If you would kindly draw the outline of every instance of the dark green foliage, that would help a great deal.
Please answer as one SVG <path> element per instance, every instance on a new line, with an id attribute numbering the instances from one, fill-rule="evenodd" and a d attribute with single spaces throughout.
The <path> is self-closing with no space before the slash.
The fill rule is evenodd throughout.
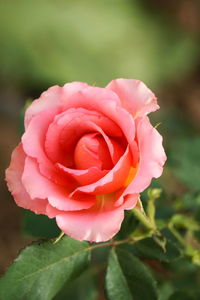
<path id="1" fill-rule="evenodd" d="M 24 213 L 22 223 L 22 228 L 24 233 L 30 235 L 34 237 L 51 238 L 57 237 L 60 231 L 55 221 L 55 219 L 49 219 L 47 216 L 43 215 L 37 215 L 31 211 L 25 210 Z"/>
<path id="2" fill-rule="evenodd" d="M 23 250 L 15 261 L 10 267 L 3 278 L 0 281 L 0 300 L 6 300 L 50 300 L 60 290 L 64 283 L 69 281 L 72 279 L 77 277 L 87 266 L 89 258 L 88 243 L 84 242 L 79 242 L 66 237 L 54 245 L 52 241 L 37 243 L 35 243 Z"/>
<path id="3" fill-rule="evenodd" d="M 137 300 L 146 299 L 150 300 L 154 300 L 158 299 L 156 283 L 147 267 L 136 257 L 125 250 L 119 249 L 112 249 L 110 254 L 107 273 L 106 278 L 106 287 L 109 300 L 130 300 L 132 299 Z"/>
<path id="4" fill-rule="evenodd" d="M 175 244 L 170 241 L 166 241 L 165 250 L 152 238 L 147 238 L 145 239 L 140 241 L 132 245 L 131 248 L 134 254 L 142 258 L 149 258 L 161 261 L 166 262 L 172 261 L 180 257 L 181 254 L 179 249 L 175 246 Z"/>
<path id="5" fill-rule="evenodd" d="M 123 239 L 129 236 L 129 234 L 133 232 L 137 226 L 138 222 L 131 211 L 125 211 L 125 217 L 120 230 L 116 237 L 118 239 Z"/>

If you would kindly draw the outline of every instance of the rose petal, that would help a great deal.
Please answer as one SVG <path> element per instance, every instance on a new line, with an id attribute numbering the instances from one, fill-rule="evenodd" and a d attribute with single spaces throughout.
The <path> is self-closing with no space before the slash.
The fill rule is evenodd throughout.
<path id="1" fill-rule="evenodd" d="M 123 140 L 121 144 L 120 145 L 121 140 L 116 140 L 112 138 L 106 138 L 106 140 L 110 153 L 113 164 L 115 165 L 123 154 L 124 152 L 124 150 L 122 146 L 123 146 Z"/>
<path id="2" fill-rule="evenodd" d="M 39 113 L 31 120 L 27 129 L 22 137 L 22 142 L 25 153 L 29 156 L 36 159 L 39 164 L 40 172 L 49 179 L 64 186 L 72 184 L 71 179 L 68 177 L 58 173 L 54 165 L 47 156 L 44 150 L 44 144 L 45 140 L 46 132 L 56 113 L 60 111 L 56 108 L 48 110 Z"/>
<path id="3" fill-rule="evenodd" d="M 125 210 L 129 210 L 134 208 L 136 206 L 139 196 L 139 194 L 129 194 L 124 196 L 123 207 Z"/>
<path id="4" fill-rule="evenodd" d="M 67 101 L 67 98 L 76 92 L 83 89 L 88 86 L 86 83 L 80 82 L 74 82 L 66 84 L 65 83 L 64 87 L 57 86 L 53 86 L 51 87 L 46 91 L 42 93 L 40 97 L 36 100 L 33 101 L 26 111 L 25 116 L 25 128 L 27 128 L 32 118 L 39 113 L 46 110 L 53 108 L 59 108 L 61 109 L 63 105 L 63 102 Z"/>
<path id="5" fill-rule="evenodd" d="M 107 86 L 106 88 L 111 90 L 115 92 L 119 97 L 121 101 L 123 107 L 129 111 L 135 117 L 142 116 L 159 109 L 155 95 L 152 92 L 144 83 L 138 80 L 130 79 L 124 79 L 120 79 L 112 80 Z"/>
<path id="6" fill-rule="evenodd" d="M 143 191 L 150 183 L 153 177 L 157 178 L 161 175 L 163 170 L 163 166 L 166 160 L 166 155 L 163 148 L 162 143 L 162 137 L 154 127 L 150 123 L 148 117 L 145 117 L 138 120 L 137 129 L 137 134 L 139 147 L 140 159 L 137 172 L 131 183 L 130 183 L 125 191 L 125 194 L 139 193 Z"/>
<path id="7" fill-rule="evenodd" d="M 60 99 L 63 91 L 61 87 L 57 86 L 53 86 L 46 91 L 42 93 L 39 99 L 34 100 L 30 106 L 27 109 L 25 113 L 25 118 L 24 122 L 25 124 L 25 128 L 26 130 L 28 126 L 33 117 L 43 111 L 51 109 L 58 109 L 58 108 L 60 105 Z"/>
<path id="8" fill-rule="evenodd" d="M 50 218 L 54 218 L 61 213 L 64 213 L 54 207 L 50 204 L 48 203 L 46 210 L 47 216 Z"/>
<path id="9" fill-rule="evenodd" d="M 134 140 L 135 134 L 135 127 L 133 118 L 129 112 L 122 108 L 120 99 L 118 98 L 117 94 L 106 88 L 92 87 L 90 86 L 72 95 L 69 98 L 65 105 L 64 109 L 75 108 L 83 108 L 100 112 L 113 121 L 119 126 L 126 137 L 129 144 L 130 148 Z"/>
<path id="10" fill-rule="evenodd" d="M 111 120 L 110 120 L 103 115 L 97 112 L 84 109 L 80 108 L 76 109 L 72 108 L 56 116 L 56 117 L 49 127 L 46 135 L 45 148 L 47 154 L 49 158 L 55 162 L 59 162 L 63 164 L 68 166 L 73 165 L 73 153 L 75 145 L 80 137 L 84 134 L 91 131 L 86 127 L 86 122 L 90 121 L 98 126 L 107 134 L 116 137 L 122 137 L 122 133 L 119 127 Z M 67 155 L 65 154 L 67 150 Z"/>
<path id="11" fill-rule="evenodd" d="M 119 230 L 124 217 L 124 210 L 121 208 L 116 208 L 111 210 L 106 211 L 90 210 L 86 210 L 78 212 L 68 212 L 56 216 L 56 222 L 63 232 L 68 235 L 75 239 L 80 240 L 87 240 L 91 242 L 101 242 L 106 241 L 112 238 Z"/>
<path id="12" fill-rule="evenodd" d="M 22 207 L 26 209 L 29 209 L 33 211 L 37 214 L 46 214 L 46 207 L 48 203 L 46 199 L 40 199 L 36 198 L 32 199 L 30 197 L 26 191 L 22 183 L 21 179 L 24 168 L 25 156 L 21 142 L 15 149 L 12 154 L 10 166 L 9 167 L 6 171 L 6 179 L 8 186 L 9 190 L 14 198 L 14 199 L 18 206 Z"/>
<path id="13" fill-rule="evenodd" d="M 110 171 L 108 170 L 100 170 L 99 168 L 95 167 L 90 168 L 85 170 L 79 170 L 68 168 L 60 164 L 57 164 L 58 167 L 62 170 L 68 174 L 70 174 L 76 181 L 82 185 L 87 185 L 92 183 L 98 180 L 104 176 Z"/>
<path id="14" fill-rule="evenodd" d="M 111 194 L 107 194 L 99 196 L 97 196 L 97 202 L 95 206 L 89 209 L 80 211 L 76 213 L 74 212 L 66 212 L 62 214 L 58 214 L 56 211 L 49 208 L 50 213 L 56 217 L 56 221 L 61 230 L 73 238 L 80 240 L 87 240 L 91 242 L 101 242 L 106 241 L 112 238 L 120 229 L 124 216 L 124 209 L 129 209 L 135 207 L 136 203 L 137 203 L 138 195 L 131 195 L 126 197 L 124 205 L 118 207 L 114 207 L 116 195 L 115 193 Z"/>
<path id="15" fill-rule="evenodd" d="M 81 137 L 76 145 L 74 152 L 74 160 L 76 169 L 87 169 L 93 167 L 98 167 L 99 169 L 103 169 L 108 170 L 112 168 L 113 164 L 109 150 L 106 143 L 104 139 L 100 134 L 94 133 L 88 133 L 90 134 L 86 134 Z"/>
<path id="16" fill-rule="evenodd" d="M 42 176 L 39 170 L 36 160 L 29 157 L 27 157 L 25 161 L 24 171 L 22 177 L 22 181 L 25 188 L 32 199 L 37 197 L 43 199 L 47 198 L 50 204 L 60 210 L 79 210 L 88 208 L 95 204 L 95 198 L 89 195 L 89 196 L 80 195 L 77 199 L 69 197 L 70 187 L 64 187 L 48 180 L 46 177 Z"/>
<path id="17" fill-rule="evenodd" d="M 73 195 L 75 195 L 81 192 L 89 193 L 94 195 L 101 194 L 111 193 L 116 191 L 122 187 L 129 173 L 130 167 L 132 163 L 132 157 L 130 153 L 129 147 L 128 147 L 123 155 L 119 160 L 112 170 L 109 171 L 104 177 L 92 184 L 76 188 L 72 194 Z"/>
<path id="18" fill-rule="evenodd" d="M 108 137 L 106 133 L 104 132 L 102 128 L 90 120 L 87 120 L 87 116 L 83 116 L 85 117 L 80 119 L 82 120 L 76 119 L 70 123 L 70 125 L 65 127 L 60 137 L 61 142 L 63 146 L 63 148 L 67 150 L 68 155 L 70 155 L 70 150 L 72 151 L 70 156 L 74 155 L 74 151 L 73 144 L 75 148 L 75 145 L 78 140 L 78 137 L 88 133 L 91 132 L 98 133 L 103 136 L 104 139 L 106 143 L 112 160 L 112 162 L 116 164 L 120 157 L 124 152 L 123 146 L 128 145 L 124 143 L 123 139 L 118 139 L 120 140 L 122 145 L 119 145 L 119 141 L 118 143 L 118 147 L 114 148 L 116 146 L 117 142 L 113 139 Z M 134 140 L 132 144 L 133 146 L 134 144 Z M 133 153 L 136 154 L 138 153 Z"/>
<path id="19" fill-rule="evenodd" d="M 118 143 L 113 139 L 107 136 L 100 126 L 99 126 L 95 124 L 94 123 L 93 128 L 97 130 L 96 131 L 102 135 L 107 145 L 110 155 L 112 162 L 115 165 L 121 156 L 123 155 L 124 151 L 124 150 L 120 144 Z M 123 141 L 122 142 L 123 144 Z"/>

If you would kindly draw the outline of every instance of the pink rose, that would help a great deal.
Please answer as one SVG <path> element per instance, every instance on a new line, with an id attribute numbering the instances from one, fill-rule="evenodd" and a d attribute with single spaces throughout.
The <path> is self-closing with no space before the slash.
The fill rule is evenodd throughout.
<path id="1" fill-rule="evenodd" d="M 150 123 L 147 114 L 158 109 L 156 97 L 141 81 L 128 79 L 118 79 L 110 82 L 106 88 L 93 87 L 81 82 L 68 83 L 62 87 L 56 86 L 51 87 L 29 106 L 25 114 L 25 130 L 20 143 L 13 152 L 10 166 L 6 171 L 6 178 L 9 189 L 18 205 L 31 210 L 38 214 L 44 214 L 51 218 L 55 217 L 58 225 L 63 232 L 75 239 L 99 242 L 111 239 L 119 230 L 124 217 L 124 210 L 129 210 L 135 207 L 140 192 L 149 186 L 152 178 L 161 176 L 166 157 L 162 144 L 162 137 Z"/>

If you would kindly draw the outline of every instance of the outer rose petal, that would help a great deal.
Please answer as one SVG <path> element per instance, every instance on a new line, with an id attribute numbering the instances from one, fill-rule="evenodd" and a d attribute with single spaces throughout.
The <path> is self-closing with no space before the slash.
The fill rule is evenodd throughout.
<path id="1" fill-rule="evenodd" d="M 145 115 L 149 113 L 158 109 L 159 109 L 159 107 L 157 103 L 157 100 L 155 96 L 147 86 L 142 82 L 138 80 L 130 79 L 117 79 L 112 81 L 105 87 L 115 92 L 119 97 L 121 101 L 123 107 L 136 117 Z"/>
<path id="2" fill-rule="evenodd" d="M 46 110 L 54 108 L 58 108 L 60 105 L 60 100 L 63 90 L 61 87 L 57 86 L 53 86 L 46 91 L 41 94 L 40 98 L 33 101 L 31 105 L 27 108 L 25 115 L 25 121 L 24 119 L 25 126 L 25 128 L 26 130 L 32 118 L 39 113 Z"/>
<path id="3" fill-rule="evenodd" d="M 127 197 L 125 202 L 123 206 L 117 207 L 113 207 L 113 199 L 112 199 L 115 194 L 105 195 L 108 198 L 100 200 L 99 204 L 89 209 L 76 212 L 67 212 L 63 214 L 58 215 L 56 211 L 49 209 L 49 213 L 56 215 L 56 221 L 61 230 L 73 238 L 80 240 L 88 240 L 92 242 L 99 242 L 106 241 L 110 239 L 120 230 L 121 224 L 124 218 L 124 209 L 130 209 L 134 207 L 137 203 L 138 195 L 134 195 Z M 104 197 L 103 195 L 99 197 Z"/>
<path id="4" fill-rule="evenodd" d="M 26 154 L 31 157 L 37 159 L 41 173 L 49 179 L 54 181 L 54 182 L 62 184 L 64 186 L 72 184 L 69 177 L 63 175 L 58 173 L 54 165 L 47 156 L 44 150 L 44 144 L 47 130 L 55 115 L 59 113 L 59 109 L 55 108 L 54 109 L 50 109 L 43 111 L 39 113 L 31 120 L 27 129 L 23 135 L 22 140 L 23 148 Z"/>
<path id="5" fill-rule="evenodd" d="M 129 210 L 134 208 L 136 206 L 139 196 L 139 194 L 131 194 L 124 196 L 124 202 L 123 207 L 125 210 Z"/>
<path id="6" fill-rule="evenodd" d="M 112 238 L 119 230 L 124 217 L 124 211 L 121 207 L 117 208 L 107 211 L 103 211 L 85 210 L 78 212 L 68 212 L 56 216 L 56 222 L 63 232 L 68 235 L 75 239 L 80 240 L 88 240 L 92 242 L 101 242 L 106 241 Z"/>
<path id="7" fill-rule="evenodd" d="M 61 100 L 61 99 L 65 99 L 70 96 L 74 93 L 88 86 L 86 83 L 80 82 L 73 82 L 71 83 L 65 84 L 64 87 L 57 86 L 53 86 L 51 87 L 46 91 L 41 94 L 40 98 L 32 102 L 32 103 L 28 108 L 26 111 L 25 116 L 25 127 L 26 129 L 28 125 L 32 118 L 39 113 L 48 109 L 55 108 L 61 108 L 63 104 Z"/>
<path id="8" fill-rule="evenodd" d="M 60 111 L 56 108 L 52 109 L 48 109 L 44 111 L 39 113 L 34 117 L 32 119 L 27 129 L 23 135 L 22 138 L 23 147 L 26 154 L 29 156 L 36 158 L 39 163 L 43 163 L 42 162 L 46 165 L 47 163 L 49 166 L 48 159 L 44 151 L 44 145 L 46 133 L 48 129 L 49 125 L 50 125 L 54 118 L 59 112 Z"/>
<path id="9" fill-rule="evenodd" d="M 95 198 L 91 196 L 83 197 L 79 197 L 77 201 L 77 199 L 73 199 L 69 197 L 69 192 L 68 187 L 64 187 L 54 183 L 49 180 L 45 177 L 40 174 L 36 160 L 31 158 L 27 157 L 25 161 L 24 174 L 23 172 L 22 181 L 25 188 L 32 199 L 38 197 L 43 199 L 47 198 L 50 204 L 60 210 L 69 210 L 67 211 L 75 210 L 79 210 L 87 208 L 93 206 L 95 202 Z"/>
<path id="10" fill-rule="evenodd" d="M 126 189 L 125 194 L 139 193 L 143 191 L 150 183 L 153 177 L 157 178 L 161 175 L 163 170 L 163 166 L 166 160 L 166 155 L 163 148 L 162 143 L 162 137 L 154 127 L 150 123 L 148 117 L 145 117 L 138 120 L 137 129 L 137 135 L 139 146 L 140 161 L 139 163 L 138 170 L 133 180 Z"/>
<path id="11" fill-rule="evenodd" d="M 9 167 L 6 171 L 6 179 L 8 186 L 8 187 L 14 198 L 14 199 L 18 206 L 34 211 L 37 214 L 46 214 L 46 209 L 48 202 L 46 199 L 40 199 L 36 198 L 32 199 L 30 197 L 26 191 L 22 183 L 21 179 L 23 172 L 24 167 L 25 155 L 21 144 L 19 144 L 15 149 L 12 154 L 10 166 Z"/>

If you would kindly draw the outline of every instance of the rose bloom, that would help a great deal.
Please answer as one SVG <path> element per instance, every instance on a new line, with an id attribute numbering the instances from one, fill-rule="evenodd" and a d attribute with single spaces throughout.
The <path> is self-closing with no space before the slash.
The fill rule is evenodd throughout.
<path id="1" fill-rule="evenodd" d="M 135 207 L 139 197 L 139 193 L 148 187 L 153 177 L 157 178 L 161 175 L 166 157 L 162 144 L 162 137 L 149 121 L 147 114 L 158 109 L 157 100 L 154 94 L 140 80 L 124 79 L 117 79 L 112 81 L 104 88 L 96 87 L 80 82 L 67 83 L 63 87 L 55 86 L 51 87 L 29 106 L 25 114 L 25 131 L 19 144 L 13 152 L 10 165 L 6 172 L 6 178 L 8 187 L 18 206 L 31 210 L 37 214 L 44 214 L 51 218 L 56 218 L 57 225 L 66 234 L 77 240 L 85 240 L 97 242 L 106 241 L 112 238 L 119 230 L 124 217 L 124 210 L 129 210 Z"/>

